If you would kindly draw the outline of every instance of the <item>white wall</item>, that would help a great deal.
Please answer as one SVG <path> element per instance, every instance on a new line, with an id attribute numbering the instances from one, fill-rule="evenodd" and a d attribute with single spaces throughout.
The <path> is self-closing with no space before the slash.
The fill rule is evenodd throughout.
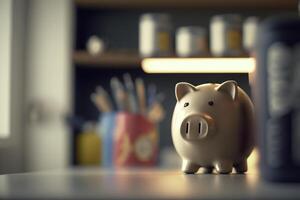
<path id="1" fill-rule="evenodd" d="M 26 64 L 26 104 L 27 108 L 31 105 L 42 105 L 47 110 L 43 113 L 47 116 L 45 119 L 27 120 L 26 135 L 26 169 L 30 171 L 55 168 L 60 168 L 68 166 L 70 158 L 70 131 L 64 122 L 64 115 L 71 112 L 72 104 L 71 98 L 72 84 L 72 64 L 71 60 L 72 44 L 72 36 L 73 32 L 72 27 L 72 16 L 73 8 L 70 0 L 30 0 L 28 4 L 28 26 L 26 52 L 27 61 Z M 27 118 L 31 115 L 29 112 Z"/>
<path id="2" fill-rule="evenodd" d="M 9 128 L 10 110 L 10 86 L 11 52 L 11 44 L 12 22 L 12 1 L 8 0 L 0 0 L 0 23 L 1 27 L 0 36 L 0 75 L 0 128 L 0 138 L 8 137 L 10 132 Z"/>
<path id="3" fill-rule="evenodd" d="M 10 137 L 6 140 L 0 139 L 0 174 L 7 173 L 66 167 L 69 166 L 70 152 L 70 132 L 64 121 L 65 114 L 71 113 L 72 103 L 71 99 L 72 93 L 72 67 L 71 58 L 73 29 L 72 31 L 73 9 L 71 0 L 0 0 L 0 37 L 4 37 L 0 40 L 0 67 L 5 64 L 10 64 L 11 77 L 6 74 L 10 71 L 6 71 L 0 70 L 3 76 L 1 80 L 7 80 L 11 79 L 11 87 L 10 91 L 0 88 L 5 94 L 0 94 L 8 99 L 10 93 L 10 101 L 6 100 L 5 104 L 10 103 L 10 126 L 4 129 L 10 128 Z M 51 116 L 42 122 L 29 120 L 31 113 L 29 107 L 34 102 L 40 102 L 48 108 L 47 112 Z M 4 16 L 12 10 L 12 19 L 8 19 Z M 1 110 L 8 107 L 5 105 Z M 1 119 L 0 123 L 5 121 Z"/>
<path id="4" fill-rule="evenodd" d="M 23 74 L 25 66 L 24 63 L 24 48 L 26 20 L 26 10 L 25 1 L 11 0 L 0 0 L 0 26 L 1 24 L 0 33 L 0 73 L 5 73 L 0 75 L 1 81 L 5 80 L 10 82 L 10 86 L 3 90 L 3 84 L 1 87 L 1 100 L 6 99 L 5 106 L 0 108 L 0 113 L 5 112 L 3 117 L 7 119 L 0 118 L 0 123 L 8 122 L 9 126 L 4 129 L 10 130 L 6 133 L 10 133 L 6 139 L 0 138 L 0 174 L 7 173 L 19 172 L 24 170 L 23 159 L 24 152 L 23 149 L 23 140 L 24 132 L 22 120 L 23 116 L 24 83 Z M 10 69 L 3 72 L 3 67 L 8 64 Z M 3 108 L 7 109 L 6 111 L 2 110 Z M 8 20 L 7 16 L 10 16 Z"/>

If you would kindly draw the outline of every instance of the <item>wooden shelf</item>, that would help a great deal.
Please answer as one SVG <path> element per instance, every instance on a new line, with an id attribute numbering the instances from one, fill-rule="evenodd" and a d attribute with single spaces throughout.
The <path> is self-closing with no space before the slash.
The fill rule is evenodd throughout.
<path id="1" fill-rule="evenodd" d="M 74 0 L 76 6 L 83 7 L 91 8 L 114 9 L 135 9 L 139 8 L 144 9 L 158 9 L 163 8 L 168 9 L 172 8 L 181 9 L 234 9 L 252 9 L 259 10 L 257 9 L 282 10 L 297 10 L 297 0 L 243 0 Z"/>
<path id="2" fill-rule="evenodd" d="M 73 55 L 73 60 L 76 65 L 90 66 L 108 68 L 136 68 L 140 67 L 141 61 L 141 59 L 137 53 L 121 52 L 109 52 L 97 55 L 92 55 L 85 51 L 75 51 Z"/>
<path id="3" fill-rule="evenodd" d="M 125 51 L 117 51 L 109 52 L 97 55 L 91 55 L 86 51 L 80 50 L 74 52 L 73 56 L 73 60 L 74 64 L 86 67 L 110 68 L 137 68 L 141 67 L 143 59 L 138 53 Z M 187 62 L 191 61 L 193 62 L 198 59 L 201 65 L 201 59 L 214 58 L 218 59 L 223 58 L 249 58 L 249 55 L 243 54 L 244 55 L 233 57 L 214 57 L 209 55 L 205 57 L 183 58 L 176 57 L 175 55 L 167 57 L 160 57 L 148 59 L 146 60 L 155 60 L 159 62 L 164 62 L 167 60 L 171 60 L 172 62 L 176 61 L 183 62 L 181 61 Z"/>

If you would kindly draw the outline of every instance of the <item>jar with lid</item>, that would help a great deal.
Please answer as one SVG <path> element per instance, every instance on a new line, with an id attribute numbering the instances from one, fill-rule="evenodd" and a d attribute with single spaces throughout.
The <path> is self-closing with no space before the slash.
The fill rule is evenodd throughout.
<path id="1" fill-rule="evenodd" d="M 167 56 L 171 54 L 171 26 L 170 19 L 169 15 L 160 13 L 147 13 L 140 16 L 139 29 L 139 51 L 141 56 L 146 57 L 163 56 Z"/>
<path id="2" fill-rule="evenodd" d="M 255 47 L 256 38 L 259 21 L 258 17 L 252 16 L 246 19 L 243 24 L 243 46 L 246 52 L 247 51 L 248 53 L 252 53 Z"/>
<path id="3" fill-rule="evenodd" d="M 184 27 L 181 27 L 177 30 L 176 35 L 176 52 L 178 56 L 183 57 L 188 57 L 203 56 L 208 54 L 207 33 L 206 29 L 202 27 L 194 26 L 188 26 Z"/>
<path id="4" fill-rule="evenodd" d="M 219 15 L 215 16 L 211 19 L 210 28 L 210 48 L 212 55 L 217 56 L 238 56 L 243 54 L 242 45 L 242 20 L 240 15 L 232 14 L 228 14 L 224 15 Z"/>

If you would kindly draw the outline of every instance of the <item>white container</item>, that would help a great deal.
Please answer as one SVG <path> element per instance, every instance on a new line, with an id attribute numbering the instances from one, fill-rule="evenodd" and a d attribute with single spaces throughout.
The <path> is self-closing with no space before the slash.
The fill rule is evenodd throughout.
<path id="1" fill-rule="evenodd" d="M 238 15 L 232 14 L 229 14 L 225 15 L 221 15 L 215 16 L 211 19 L 210 28 L 210 48 L 212 55 L 217 56 L 238 56 L 242 54 L 243 53 L 242 46 L 242 21 L 240 16 Z"/>
<path id="2" fill-rule="evenodd" d="M 244 21 L 243 28 L 243 46 L 246 51 L 250 53 L 251 52 L 252 52 L 255 46 L 255 43 L 257 34 L 257 30 L 259 22 L 259 19 L 256 17 L 249 17 Z"/>
<path id="3" fill-rule="evenodd" d="M 105 49 L 105 44 L 103 40 L 104 39 L 102 39 L 97 36 L 94 35 L 90 37 L 87 42 L 86 47 L 87 51 L 92 55 L 97 55 L 103 53 Z"/>
<path id="4" fill-rule="evenodd" d="M 141 56 L 146 57 L 162 56 L 166 56 L 171 54 L 171 27 L 169 15 L 165 14 L 144 14 L 140 17 L 139 28 L 139 51 Z"/>
<path id="5" fill-rule="evenodd" d="M 208 51 L 207 36 L 207 32 L 205 28 L 193 26 L 188 26 L 186 27 L 182 27 L 177 30 L 176 35 L 176 52 L 178 56 L 183 57 L 190 57 L 207 55 Z"/>

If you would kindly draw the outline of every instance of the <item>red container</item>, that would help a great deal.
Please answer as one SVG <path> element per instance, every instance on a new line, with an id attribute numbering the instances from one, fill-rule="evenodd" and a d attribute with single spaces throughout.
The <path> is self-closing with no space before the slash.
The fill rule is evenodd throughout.
<path id="1" fill-rule="evenodd" d="M 123 166 L 127 167 L 148 166 L 153 166 L 157 163 L 158 147 L 158 134 L 156 130 L 155 125 L 143 116 L 138 114 L 126 113 L 118 113 L 116 117 L 116 121 L 114 144 L 114 163 L 117 168 Z"/>

